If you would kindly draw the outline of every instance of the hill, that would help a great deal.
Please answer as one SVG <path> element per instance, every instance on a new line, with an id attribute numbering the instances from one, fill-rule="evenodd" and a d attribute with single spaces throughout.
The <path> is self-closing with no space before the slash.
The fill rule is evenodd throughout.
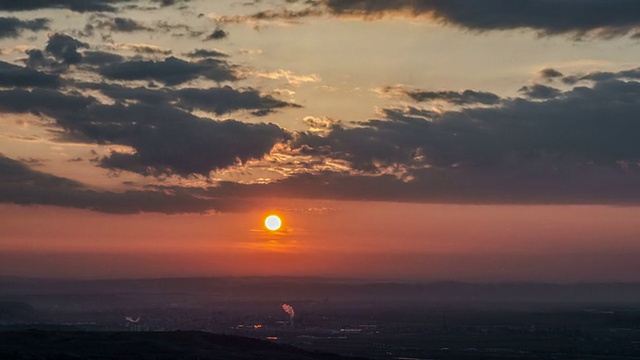
<path id="1" fill-rule="evenodd" d="M 188 331 L 164 332 L 74 332 L 29 330 L 23 331 L 2 332 L 0 338 L 0 359 L 14 360 L 45 360 L 62 359 L 77 360 L 81 359 L 120 360 L 141 360 L 152 359 L 156 360 L 221 359 L 241 360 L 258 359 L 344 360 L 349 359 L 338 355 L 311 352 L 285 345 L 255 339 L 226 335 L 218 335 L 204 332 Z"/>

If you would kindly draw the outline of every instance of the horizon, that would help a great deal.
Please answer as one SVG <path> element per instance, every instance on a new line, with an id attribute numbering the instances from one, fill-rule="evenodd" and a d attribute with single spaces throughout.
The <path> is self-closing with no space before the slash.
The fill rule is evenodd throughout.
<path id="1" fill-rule="evenodd" d="M 128 278 L 124 277 L 108 278 L 59 278 L 8 276 L 0 275 L 0 281 L 13 280 L 21 281 L 54 282 L 120 282 L 155 281 L 208 280 L 241 281 L 245 280 L 252 281 L 264 280 L 281 281 L 307 281 L 335 285 L 339 284 L 344 285 L 404 285 L 408 286 L 439 285 L 503 286 L 538 285 L 559 287 L 612 285 L 627 286 L 640 286 L 640 281 L 630 282 L 617 282 L 611 281 L 595 282 L 559 282 L 537 281 L 475 281 L 453 280 L 428 280 L 371 278 L 340 278 L 334 277 L 300 276 L 291 277 L 282 275 L 226 276 L 186 276 L 164 277 L 134 277 Z"/>

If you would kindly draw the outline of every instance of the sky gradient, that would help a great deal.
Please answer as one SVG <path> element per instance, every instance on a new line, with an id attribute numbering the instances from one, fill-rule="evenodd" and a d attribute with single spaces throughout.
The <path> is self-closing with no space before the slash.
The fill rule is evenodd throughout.
<path id="1" fill-rule="evenodd" d="M 46 277 L 115 277 L 297 275 L 391 279 L 497 281 L 637 281 L 640 229 L 640 119 L 640 4 L 633 0 L 410 0 L 220 1 L 188 0 L 66 0 L 21 2 L 0 0 L 0 275 Z M 269 213 L 282 216 L 283 229 L 271 233 L 261 224 Z"/>

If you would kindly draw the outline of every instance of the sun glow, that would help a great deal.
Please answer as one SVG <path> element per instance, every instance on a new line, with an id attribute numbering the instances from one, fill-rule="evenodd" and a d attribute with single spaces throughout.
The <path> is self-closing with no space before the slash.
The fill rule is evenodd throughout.
<path id="1" fill-rule="evenodd" d="M 281 228 L 282 224 L 281 220 L 278 216 L 274 215 L 270 215 L 265 219 L 264 223 L 266 228 L 271 231 L 275 231 Z"/>

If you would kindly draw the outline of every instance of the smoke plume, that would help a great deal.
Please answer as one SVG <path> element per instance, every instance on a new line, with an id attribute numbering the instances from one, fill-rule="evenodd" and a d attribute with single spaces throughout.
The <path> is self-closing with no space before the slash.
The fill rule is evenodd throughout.
<path id="1" fill-rule="evenodd" d="M 292 306 L 288 304 L 284 304 L 283 303 L 282 308 L 285 312 L 289 314 L 291 320 L 292 319 L 293 319 L 295 315 L 295 312 Z"/>
<path id="2" fill-rule="evenodd" d="M 138 323 L 140 321 L 140 317 L 138 315 L 138 317 L 134 319 L 135 318 L 127 316 L 126 315 L 125 320 L 131 323 Z"/>

